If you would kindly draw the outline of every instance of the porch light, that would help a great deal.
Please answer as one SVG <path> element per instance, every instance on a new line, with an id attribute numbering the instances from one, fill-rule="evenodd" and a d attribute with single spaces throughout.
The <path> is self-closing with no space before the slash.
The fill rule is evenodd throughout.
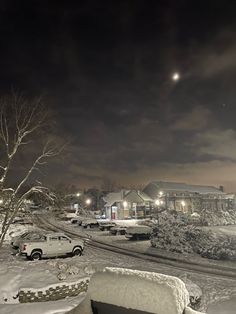
<path id="1" fill-rule="evenodd" d="M 124 208 L 126 208 L 128 204 L 127 201 L 124 201 L 123 204 Z"/>

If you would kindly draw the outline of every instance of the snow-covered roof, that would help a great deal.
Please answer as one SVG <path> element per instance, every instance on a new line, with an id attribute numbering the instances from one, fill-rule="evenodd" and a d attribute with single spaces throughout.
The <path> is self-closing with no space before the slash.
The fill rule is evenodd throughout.
<path id="1" fill-rule="evenodd" d="M 122 190 L 118 192 L 112 192 L 108 194 L 104 197 L 103 196 L 103 200 L 106 202 L 105 206 L 111 206 L 116 202 L 121 202 L 124 198 L 124 197 L 128 192 L 129 194 L 129 190 Z"/>
<path id="2" fill-rule="evenodd" d="M 145 201 L 153 201 L 153 199 L 145 193 L 141 191 L 138 191 L 138 195 Z"/>
<path id="3" fill-rule="evenodd" d="M 212 186 L 192 185 L 184 183 L 171 182 L 155 181 L 154 181 L 150 183 L 150 184 L 156 187 L 157 190 L 170 191 L 174 191 L 189 192 L 203 194 L 226 194 L 217 188 L 213 186 Z"/>
<path id="4" fill-rule="evenodd" d="M 122 190 L 118 192 L 112 192 L 106 195 L 103 199 L 105 202 L 106 203 L 105 206 L 111 206 L 116 202 L 120 202 L 124 200 L 127 195 L 133 192 L 137 193 L 138 196 L 144 201 L 153 201 L 153 199 L 145 193 L 141 191 L 133 190 Z"/>

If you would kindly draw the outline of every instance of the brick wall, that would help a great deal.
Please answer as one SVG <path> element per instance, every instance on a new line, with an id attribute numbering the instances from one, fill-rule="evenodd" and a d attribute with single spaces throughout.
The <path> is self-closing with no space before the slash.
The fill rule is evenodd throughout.
<path id="1" fill-rule="evenodd" d="M 53 301 L 61 299 L 63 299 L 66 297 L 71 297 L 76 296 L 87 291 L 90 278 L 88 277 L 84 277 L 86 278 L 79 279 L 78 281 L 70 283 L 65 282 L 51 285 L 47 287 L 42 289 L 24 288 L 20 289 L 19 294 L 19 303 L 38 302 Z"/>

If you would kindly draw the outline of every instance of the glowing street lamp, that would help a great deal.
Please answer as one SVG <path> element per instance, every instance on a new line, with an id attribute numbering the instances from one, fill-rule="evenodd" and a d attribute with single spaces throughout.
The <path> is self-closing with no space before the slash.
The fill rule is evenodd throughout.
<path id="1" fill-rule="evenodd" d="M 181 204 L 184 208 L 186 204 L 185 201 L 181 201 Z"/>
<path id="2" fill-rule="evenodd" d="M 158 198 L 156 201 L 155 199 L 155 203 L 158 207 L 160 204 L 160 200 Z"/>
<path id="3" fill-rule="evenodd" d="M 90 205 L 91 203 L 91 199 L 86 199 L 85 201 L 86 205 Z"/>
<path id="4" fill-rule="evenodd" d="M 163 191 L 160 191 L 159 194 L 160 197 L 163 196 Z"/>
<path id="5" fill-rule="evenodd" d="M 76 195 L 78 197 L 82 194 L 78 192 Z"/>
<path id="6" fill-rule="evenodd" d="M 0 200 L 0 205 L 4 204 L 3 203 L 3 200 L 1 198 Z"/>
<path id="7" fill-rule="evenodd" d="M 123 204 L 123 205 L 125 209 L 128 205 L 127 201 L 124 201 Z"/>

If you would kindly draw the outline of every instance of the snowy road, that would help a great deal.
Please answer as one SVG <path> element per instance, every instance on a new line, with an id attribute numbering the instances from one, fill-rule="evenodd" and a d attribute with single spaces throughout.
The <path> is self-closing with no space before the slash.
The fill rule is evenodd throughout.
<path id="1" fill-rule="evenodd" d="M 235 314 L 236 312 L 236 297 L 233 298 L 229 300 L 218 303 L 213 305 L 209 307 L 208 312 L 208 314 Z"/>

